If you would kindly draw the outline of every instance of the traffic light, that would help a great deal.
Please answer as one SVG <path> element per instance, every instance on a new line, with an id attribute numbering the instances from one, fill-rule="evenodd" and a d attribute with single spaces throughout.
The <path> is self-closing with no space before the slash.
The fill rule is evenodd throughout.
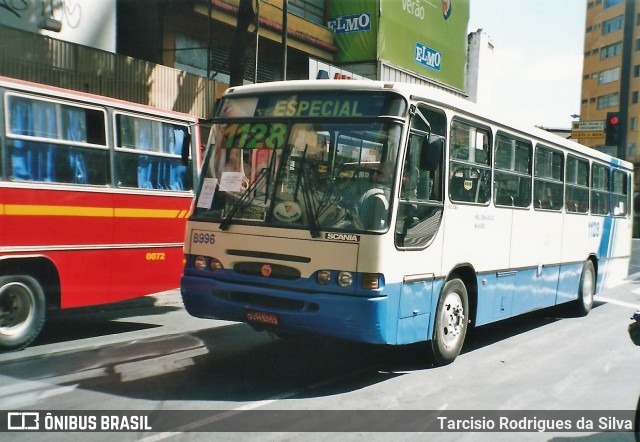
<path id="1" fill-rule="evenodd" d="M 605 127 L 605 145 L 610 146 L 618 146 L 620 137 L 620 117 L 618 112 L 608 112 Z"/>

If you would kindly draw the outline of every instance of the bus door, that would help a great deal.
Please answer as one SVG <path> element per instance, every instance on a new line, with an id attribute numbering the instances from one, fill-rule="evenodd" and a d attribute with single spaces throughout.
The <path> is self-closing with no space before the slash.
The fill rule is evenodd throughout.
<path id="1" fill-rule="evenodd" d="M 408 141 L 403 163 L 395 228 L 395 247 L 402 252 L 399 260 L 403 276 L 403 283 L 400 297 L 399 320 L 397 339 L 399 344 L 429 340 L 429 314 L 431 310 L 433 292 L 437 294 L 435 276 L 441 273 L 441 261 L 442 239 L 437 235 L 443 215 L 443 172 L 444 168 L 443 157 L 445 142 L 446 119 L 443 112 L 423 106 L 412 109 L 411 131 Z"/>

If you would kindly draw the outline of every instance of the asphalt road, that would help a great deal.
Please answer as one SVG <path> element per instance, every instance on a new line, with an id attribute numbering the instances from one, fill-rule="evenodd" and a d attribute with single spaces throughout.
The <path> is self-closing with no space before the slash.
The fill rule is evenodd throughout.
<path id="1" fill-rule="evenodd" d="M 640 272 L 635 272 L 640 254 L 635 252 L 630 275 L 625 284 L 600 295 L 596 306 L 587 317 L 577 319 L 562 309 L 548 309 L 476 329 L 469 334 L 460 357 L 450 366 L 436 368 L 422 345 L 399 347 L 370 346 L 323 338 L 283 339 L 254 331 L 248 325 L 192 318 L 184 310 L 177 290 L 116 305 L 69 312 L 50 318 L 40 338 L 25 350 L 0 355 L 0 410 L 38 411 L 137 410 L 153 413 L 152 429 L 121 433 L 11 432 L 12 440 L 178 440 L 210 440 L 215 429 L 215 441 L 362 440 L 548 440 L 633 441 L 633 434 L 599 430 L 562 432 L 478 432 L 442 431 L 421 433 L 415 419 L 435 420 L 434 413 L 499 416 L 519 409 L 548 417 L 578 417 L 589 412 L 630 414 L 636 407 L 640 393 L 640 347 L 636 347 L 627 333 L 631 315 L 640 305 Z M 166 425 L 172 417 L 163 411 L 184 412 L 176 426 Z M 381 424 L 388 432 L 368 433 L 370 428 L 380 429 Z M 232 431 L 219 432 L 225 422 Z M 640 251 L 640 242 L 634 241 L 634 251 Z M 334 433 L 340 427 L 350 432 Z"/>

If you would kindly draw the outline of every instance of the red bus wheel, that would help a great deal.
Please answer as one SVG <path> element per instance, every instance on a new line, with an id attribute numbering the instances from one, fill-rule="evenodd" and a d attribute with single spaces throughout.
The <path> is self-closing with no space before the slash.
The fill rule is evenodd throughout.
<path id="1" fill-rule="evenodd" d="M 44 323 L 46 307 L 44 293 L 41 286 L 36 279 L 25 275 L 0 277 L 0 351 L 15 350 L 25 347 L 37 337 Z"/>

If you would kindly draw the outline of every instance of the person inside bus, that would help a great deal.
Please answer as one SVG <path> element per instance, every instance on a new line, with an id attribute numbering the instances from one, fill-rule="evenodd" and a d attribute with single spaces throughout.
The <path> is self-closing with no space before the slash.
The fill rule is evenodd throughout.
<path id="1" fill-rule="evenodd" d="M 373 187 L 365 192 L 360 198 L 358 202 L 358 215 L 363 227 L 367 229 L 378 230 L 386 228 L 388 223 L 390 190 L 393 176 L 393 163 L 389 161 L 381 162 L 377 169 L 371 172 L 370 177 Z"/>

